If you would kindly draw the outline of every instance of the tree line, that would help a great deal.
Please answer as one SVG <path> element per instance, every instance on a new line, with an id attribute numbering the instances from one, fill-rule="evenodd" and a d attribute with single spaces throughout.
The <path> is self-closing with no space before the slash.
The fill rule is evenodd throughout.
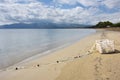
<path id="1" fill-rule="evenodd" d="M 97 28 L 102 28 L 115 27 L 120 27 L 120 22 L 116 23 L 113 23 L 109 21 L 105 21 L 103 22 L 99 22 L 94 26 L 92 27 Z"/>

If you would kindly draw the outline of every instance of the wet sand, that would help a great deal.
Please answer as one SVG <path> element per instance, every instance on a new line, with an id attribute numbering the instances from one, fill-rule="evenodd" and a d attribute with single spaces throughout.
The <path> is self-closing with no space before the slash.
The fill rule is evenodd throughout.
<path id="1" fill-rule="evenodd" d="M 0 72 L 0 80 L 120 80 L 120 76 L 119 78 L 120 72 L 120 67 L 119 69 L 120 64 L 119 60 L 120 56 L 119 52 L 120 48 L 120 39 L 119 41 L 120 36 L 120 32 L 116 32 L 110 31 L 104 32 L 104 36 L 103 37 L 103 32 L 100 31 L 93 35 L 91 35 L 70 46 L 57 51 L 52 53 L 52 54 L 44 56 L 43 57 L 23 64 L 17 65 Z M 115 40 L 115 48 L 119 51 L 113 54 L 101 54 L 97 52 L 94 48 L 94 46 L 95 40 L 102 39 L 100 38 L 105 38 L 113 40 Z"/>

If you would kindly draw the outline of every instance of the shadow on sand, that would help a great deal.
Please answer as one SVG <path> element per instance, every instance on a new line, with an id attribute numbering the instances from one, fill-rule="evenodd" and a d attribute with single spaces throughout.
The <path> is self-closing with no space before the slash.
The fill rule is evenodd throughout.
<path id="1" fill-rule="evenodd" d="M 119 54 L 120 52 L 120 50 L 117 50 L 116 48 L 115 52 L 107 53 L 102 53 L 106 55 L 109 54 Z"/>

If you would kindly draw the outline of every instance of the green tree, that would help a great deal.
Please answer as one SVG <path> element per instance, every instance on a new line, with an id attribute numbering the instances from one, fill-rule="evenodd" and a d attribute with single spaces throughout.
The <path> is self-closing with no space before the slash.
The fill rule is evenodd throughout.
<path id="1" fill-rule="evenodd" d="M 108 26 L 112 26 L 114 24 L 112 22 L 106 21 L 104 22 L 99 22 L 98 25 L 97 23 L 95 27 L 102 28 L 104 28 Z"/>
<path id="2" fill-rule="evenodd" d="M 111 26 L 116 27 L 120 27 L 120 22 L 116 23 Z"/>

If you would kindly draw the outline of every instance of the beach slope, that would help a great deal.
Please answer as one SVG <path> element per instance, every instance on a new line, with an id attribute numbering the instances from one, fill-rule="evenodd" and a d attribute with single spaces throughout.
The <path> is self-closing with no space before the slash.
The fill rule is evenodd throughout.
<path id="1" fill-rule="evenodd" d="M 34 60 L 32 61 L 27 62 L 23 64 L 16 65 L 5 70 L 0 72 L 0 80 L 120 80 L 120 62 L 119 60 L 120 56 L 119 52 L 120 48 L 120 40 L 119 42 L 120 33 L 118 32 L 109 31 L 105 31 L 103 35 L 103 32 L 99 31 L 100 32 L 97 32 L 93 35 L 91 35 L 79 41 L 74 44 L 60 50 L 58 50 L 50 54 Z M 115 48 L 117 51 L 116 53 L 112 54 L 101 54 L 96 51 L 93 47 L 95 43 L 95 39 L 96 40 L 103 38 L 103 37 L 109 39 L 114 40 L 115 42 Z"/>

